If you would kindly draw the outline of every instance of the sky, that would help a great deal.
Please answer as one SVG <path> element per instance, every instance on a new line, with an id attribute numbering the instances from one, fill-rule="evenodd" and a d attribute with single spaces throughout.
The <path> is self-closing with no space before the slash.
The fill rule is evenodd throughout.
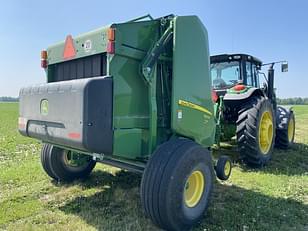
<path id="1" fill-rule="evenodd" d="M 308 0 L 286 0 L 282 1 L 268 0 L 249 1 L 241 0 L 218 0 L 214 1 L 202 0 L 125 0 L 100 1 L 88 0 L 61 1 L 57 0 L 52 1 L 16 0 L 2 0 L 0 10 L 0 96 L 17 96 L 20 88 L 28 85 L 45 82 L 45 72 L 40 66 L 40 51 L 52 44 L 65 39 L 67 34 L 76 35 L 113 23 L 126 21 L 150 13 L 154 18 L 170 14 L 183 15 L 198 15 L 209 32 L 210 55 L 224 53 L 246 53 L 256 56 L 264 62 L 287 60 L 289 64 L 289 73 L 280 73 L 280 66 L 276 66 L 275 79 L 275 85 L 278 97 L 284 98 L 289 97 L 308 97 L 308 70 L 304 69 L 308 66 Z"/>

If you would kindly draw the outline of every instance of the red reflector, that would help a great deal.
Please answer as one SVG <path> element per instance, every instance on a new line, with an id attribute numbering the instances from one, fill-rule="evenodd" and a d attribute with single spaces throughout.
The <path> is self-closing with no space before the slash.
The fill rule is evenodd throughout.
<path id="1" fill-rule="evenodd" d="M 107 53 L 112 54 L 116 53 L 115 52 L 115 43 L 111 41 L 110 40 L 107 44 Z"/>
<path id="2" fill-rule="evenodd" d="M 75 48 L 74 45 L 73 39 L 71 35 L 68 35 L 66 38 L 64 49 L 63 56 L 64 59 L 69 59 L 73 58 L 76 54 Z"/>
<path id="3" fill-rule="evenodd" d="M 78 139 L 82 136 L 81 135 L 80 133 L 76 133 L 72 132 L 73 133 L 68 133 L 68 137 L 74 139 Z"/>
<path id="4" fill-rule="evenodd" d="M 47 69 L 48 64 L 47 60 L 41 60 L 41 67 L 45 69 L 46 67 Z"/>
<path id="5" fill-rule="evenodd" d="M 24 124 L 18 124 L 18 128 L 21 129 L 25 129 L 26 127 L 26 125 Z"/>
<path id="6" fill-rule="evenodd" d="M 27 120 L 27 119 L 20 117 L 18 119 L 18 125 L 19 129 L 25 129 L 26 128 Z"/>
<path id="7" fill-rule="evenodd" d="M 245 89 L 246 87 L 246 86 L 242 84 L 239 84 L 233 87 L 233 89 L 237 91 L 241 91 Z"/>
<path id="8" fill-rule="evenodd" d="M 212 95 L 211 93 L 213 102 L 217 102 L 219 97 L 218 96 L 215 90 L 212 90 Z"/>

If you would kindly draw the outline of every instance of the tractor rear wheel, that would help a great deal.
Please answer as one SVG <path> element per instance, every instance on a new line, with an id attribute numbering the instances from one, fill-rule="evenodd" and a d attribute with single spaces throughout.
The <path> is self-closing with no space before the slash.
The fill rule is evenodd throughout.
<path id="1" fill-rule="evenodd" d="M 276 133 L 276 141 L 275 143 L 277 148 L 285 149 L 289 148 L 294 142 L 295 128 L 295 119 L 294 115 L 292 111 L 288 112 L 285 108 L 279 107 L 277 109 L 278 117 Z"/>
<path id="2" fill-rule="evenodd" d="M 63 149 L 49 144 L 44 144 L 42 148 L 41 155 L 41 159 L 42 165 L 45 171 L 49 176 L 58 181 L 63 181 L 67 182 L 72 181 L 76 179 L 85 177 L 89 175 L 95 166 L 96 162 L 91 158 L 93 157 L 83 154 L 76 153 L 72 151 Z"/>
<path id="3" fill-rule="evenodd" d="M 188 230 L 201 219 L 208 205 L 210 196 L 212 190 L 214 178 L 214 173 L 210 151 L 190 140 L 182 138 L 178 138 L 169 141 L 161 145 L 157 149 L 152 155 L 144 171 L 141 184 L 141 201 L 146 214 L 158 227 L 168 230 Z"/>
<path id="4" fill-rule="evenodd" d="M 236 123 L 237 127 L 236 132 L 238 145 L 241 156 L 246 163 L 257 167 L 261 167 L 269 161 L 272 155 L 275 138 L 275 125 L 273 109 L 272 105 L 269 99 L 262 97 L 253 97 L 250 101 L 243 105 L 238 114 L 238 119 Z"/>

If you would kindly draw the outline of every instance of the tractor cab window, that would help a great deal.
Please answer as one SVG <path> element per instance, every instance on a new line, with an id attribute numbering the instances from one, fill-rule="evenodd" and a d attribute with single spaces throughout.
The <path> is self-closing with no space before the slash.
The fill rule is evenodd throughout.
<path id="1" fill-rule="evenodd" d="M 260 86 L 259 74 L 256 64 L 252 64 L 252 70 L 255 83 L 255 87 L 259 88 Z"/>
<path id="2" fill-rule="evenodd" d="M 212 85 L 214 89 L 224 89 L 229 88 L 233 86 L 237 83 L 240 78 L 240 63 L 237 61 L 233 61 L 229 62 L 211 63 L 211 69 Z"/>
<path id="3" fill-rule="evenodd" d="M 246 62 L 246 85 L 250 86 L 254 86 L 255 85 L 254 82 L 254 77 L 252 73 L 252 66 L 250 62 Z"/>

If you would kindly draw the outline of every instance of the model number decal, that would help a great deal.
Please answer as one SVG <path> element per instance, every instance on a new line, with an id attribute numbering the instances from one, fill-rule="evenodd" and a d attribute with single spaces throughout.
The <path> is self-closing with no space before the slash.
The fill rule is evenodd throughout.
<path id="1" fill-rule="evenodd" d="M 178 103 L 179 105 L 187 107 L 204 112 L 210 115 L 211 117 L 212 115 L 212 113 L 208 110 L 205 108 L 201 106 L 187 101 L 181 100 L 179 100 Z"/>

